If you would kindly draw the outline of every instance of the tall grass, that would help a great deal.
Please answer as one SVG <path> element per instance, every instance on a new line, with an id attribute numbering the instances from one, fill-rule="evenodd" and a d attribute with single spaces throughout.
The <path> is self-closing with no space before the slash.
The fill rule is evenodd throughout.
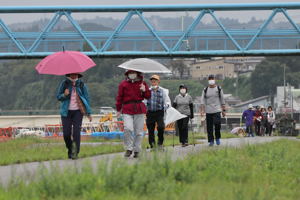
<path id="1" fill-rule="evenodd" d="M 36 137 L 24 137 L 0 143 L 0 165 L 6 165 L 20 163 L 38 161 L 44 161 L 62 159 L 67 159 L 67 151 L 63 139 L 44 139 Z M 88 138 L 82 142 L 90 142 L 94 143 L 99 142 L 104 142 L 104 144 L 98 145 L 81 145 L 81 148 L 79 156 L 81 158 L 96 155 L 112 153 L 120 152 L 124 151 L 123 140 L 118 139 L 110 140 L 105 139 L 101 138 Z M 170 135 L 166 135 L 164 145 L 169 146 L 173 145 L 173 137 Z M 144 149 L 148 147 L 148 138 L 144 138 L 142 145 Z M 174 145 L 178 145 L 179 143 L 177 135 L 174 138 Z M 120 144 L 109 144 L 109 142 L 120 142 Z"/>
<path id="2" fill-rule="evenodd" d="M 86 199 L 90 200 L 97 199 L 140 199 L 144 200 L 149 199 L 188 199 L 214 199 L 221 200 L 226 199 L 241 200 L 279 199 L 277 200 L 293 199 L 297 200 L 300 199 L 300 193 L 299 189 L 300 181 L 300 155 L 299 153 L 300 145 L 299 141 L 294 141 L 283 140 L 261 145 L 247 146 L 243 148 L 236 148 L 210 149 L 198 154 L 193 155 L 173 162 L 167 154 L 153 154 L 152 158 L 147 160 L 145 159 L 130 165 L 124 160 L 115 160 L 112 164 L 100 163 L 96 172 L 92 170 L 90 166 L 86 165 L 84 169 L 80 170 L 75 168 L 62 171 L 55 169 L 49 171 L 42 169 L 39 173 L 38 179 L 28 183 L 15 181 L 6 189 L 0 189 L 0 199 Z"/>
<path id="3" fill-rule="evenodd" d="M 67 151 L 65 145 L 63 141 L 51 140 L 43 139 L 35 137 L 24 137 L 0 143 L 0 165 L 5 165 L 19 163 L 38 161 L 54 160 L 61 159 L 67 159 Z M 80 157 L 84 157 L 89 156 L 101 154 L 117 152 L 123 151 L 123 144 L 117 145 L 112 145 L 106 144 L 104 145 L 94 146 L 82 145 L 81 148 Z"/>

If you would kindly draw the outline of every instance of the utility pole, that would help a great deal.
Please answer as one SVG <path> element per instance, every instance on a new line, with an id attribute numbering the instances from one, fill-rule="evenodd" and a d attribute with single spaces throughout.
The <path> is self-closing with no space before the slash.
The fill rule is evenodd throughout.
<path id="1" fill-rule="evenodd" d="M 185 19 L 188 15 L 187 11 L 186 13 L 185 11 L 185 16 L 181 16 L 181 29 L 182 33 L 183 33 L 185 29 L 185 24 L 184 26 Z M 182 39 L 182 43 L 185 42 L 186 44 L 186 50 L 189 51 L 190 51 L 190 48 L 189 41 L 186 37 L 183 41 Z"/>
<path id="2" fill-rule="evenodd" d="M 184 29 L 184 16 L 181 16 L 181 30 L 183 33 Z"/>
<path id="3" fill-rule="evenodd" d="M 235 94 L 236 92 L 235 96 L 238 97 L 238 90 L 239 76 L 239 71 L 237 71 L 236 85 L 236 89 Z"/>
<path id="4" fill-rule="evenodd" d="M 293 113 L 294 115 L 293 108 L 293 95 L 291 85 L 289 85 L 290 98 L 291 104 L 291 117 L 293 120 Z"/>
<path id="5" fill-rule="evenodd" d="M 287 65 L 283 64 L 284 74 L 283 72 L 284 78 L 283 76 L 284 80 L 284 109 L 286 113 L 286 66 Z"/>

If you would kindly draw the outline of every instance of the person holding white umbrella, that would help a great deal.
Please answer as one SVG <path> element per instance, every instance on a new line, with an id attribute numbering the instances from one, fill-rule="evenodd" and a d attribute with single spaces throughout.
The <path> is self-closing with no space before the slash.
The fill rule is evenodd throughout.
<path id="1" fill-rule="evenodd" d="M 144 116 L 146 113 L 146 107 L 142 100 L 151 98 L 151 93 L 148 86 L 144 80 L 141 72 L 133 70 L 127 70 L 125 73 L 126 78 L 119 84 L 117 98 L 116 96 L 116 101 L 117 117 L 119 117 L 121 113 L 123 114 L 124 124 L 124 147 L 126 151 L 124 157 L 130 157 L 134 153 L 133 157 L 137 158 L 141 149 L 141 144 L 143 136 L 144 120 Z"/>

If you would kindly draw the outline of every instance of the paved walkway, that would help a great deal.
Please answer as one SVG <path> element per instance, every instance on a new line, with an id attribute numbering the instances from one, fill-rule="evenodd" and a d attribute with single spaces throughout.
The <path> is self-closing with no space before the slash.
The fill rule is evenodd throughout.
<path id="1" fill-rule="evenodd" d="M 74 166 L 80 168 L 87 162 L 91 163 L 94 168 L 96 168 L 98 161 L 102 161 L 109 162 L 116 158 L 122 158 L 124 153 L 117 153 L 101 155 L 84 158 L 76 160 L 61 160 L 38 162 L 34 162 L 4 166 L 0 166 L 0 184 L 6 186 L 9 182 L 17 177 L 25 178 L 33 176 L 38 171 L 40 167 L 45 167 L 49 169 L 52 167 L 54 167 L 62 169 L 68 167 Z M 208 147 L 206 140 L 199 140 L 203 143 L 184 147 L 179 146 L 171 147 L 166 147 L 165 150 L 171 157 L 172 160 L 180 159 L 183 158 L 189 154 L 199 152 L 205 149 L 212 148 L 212 149 L 228 147 L 240 147 L 246 145 L 265 143 L 274 141 L 283 138 L 296 139 L 291 137 L 256 137 L 252 138 L 241 138 L 223 139 L 221 140 L 222 144 L 220 146 Z M 151 156 L 151 152 L 147 149 L 140 157 L 146 157 Z M 127 163 L 133 163 L 138 161 L 139 159 L 129 158 Z"/>

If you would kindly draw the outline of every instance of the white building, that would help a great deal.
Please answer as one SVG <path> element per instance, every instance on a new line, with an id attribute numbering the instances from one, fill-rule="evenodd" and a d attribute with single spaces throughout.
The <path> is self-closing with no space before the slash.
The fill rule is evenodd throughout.
<path id="1" fill-rule="evenodd" d="M 207 77 L 211 74 L 213 74 L 218 78 L 216 79 L 234 78 L 238 77 L 240 73 L 241 74 L 250 73 L 255 70 L 255 67 L 265 58 L 263 57 L 216 57 L 206 60 L 201 60 L 197 59 L 191 60 L 192 59 L 186 60 L 184 61 L 189 68 L 190 70 L 190 74 L 193 79 L 203 80 L 208 78 Z"/>
<path id="2" fill-rule="evenodd" d="M 295 89 L 294 86 L 291 86 L 289 85 L 285 87 L 283 86 L 278 86 L 276 95 L 274 99 L 274 101 L 277 113 L 278 112 L 289 112 L 293 111 L 296 112 L 300 112 L 300 89 Z"/>

